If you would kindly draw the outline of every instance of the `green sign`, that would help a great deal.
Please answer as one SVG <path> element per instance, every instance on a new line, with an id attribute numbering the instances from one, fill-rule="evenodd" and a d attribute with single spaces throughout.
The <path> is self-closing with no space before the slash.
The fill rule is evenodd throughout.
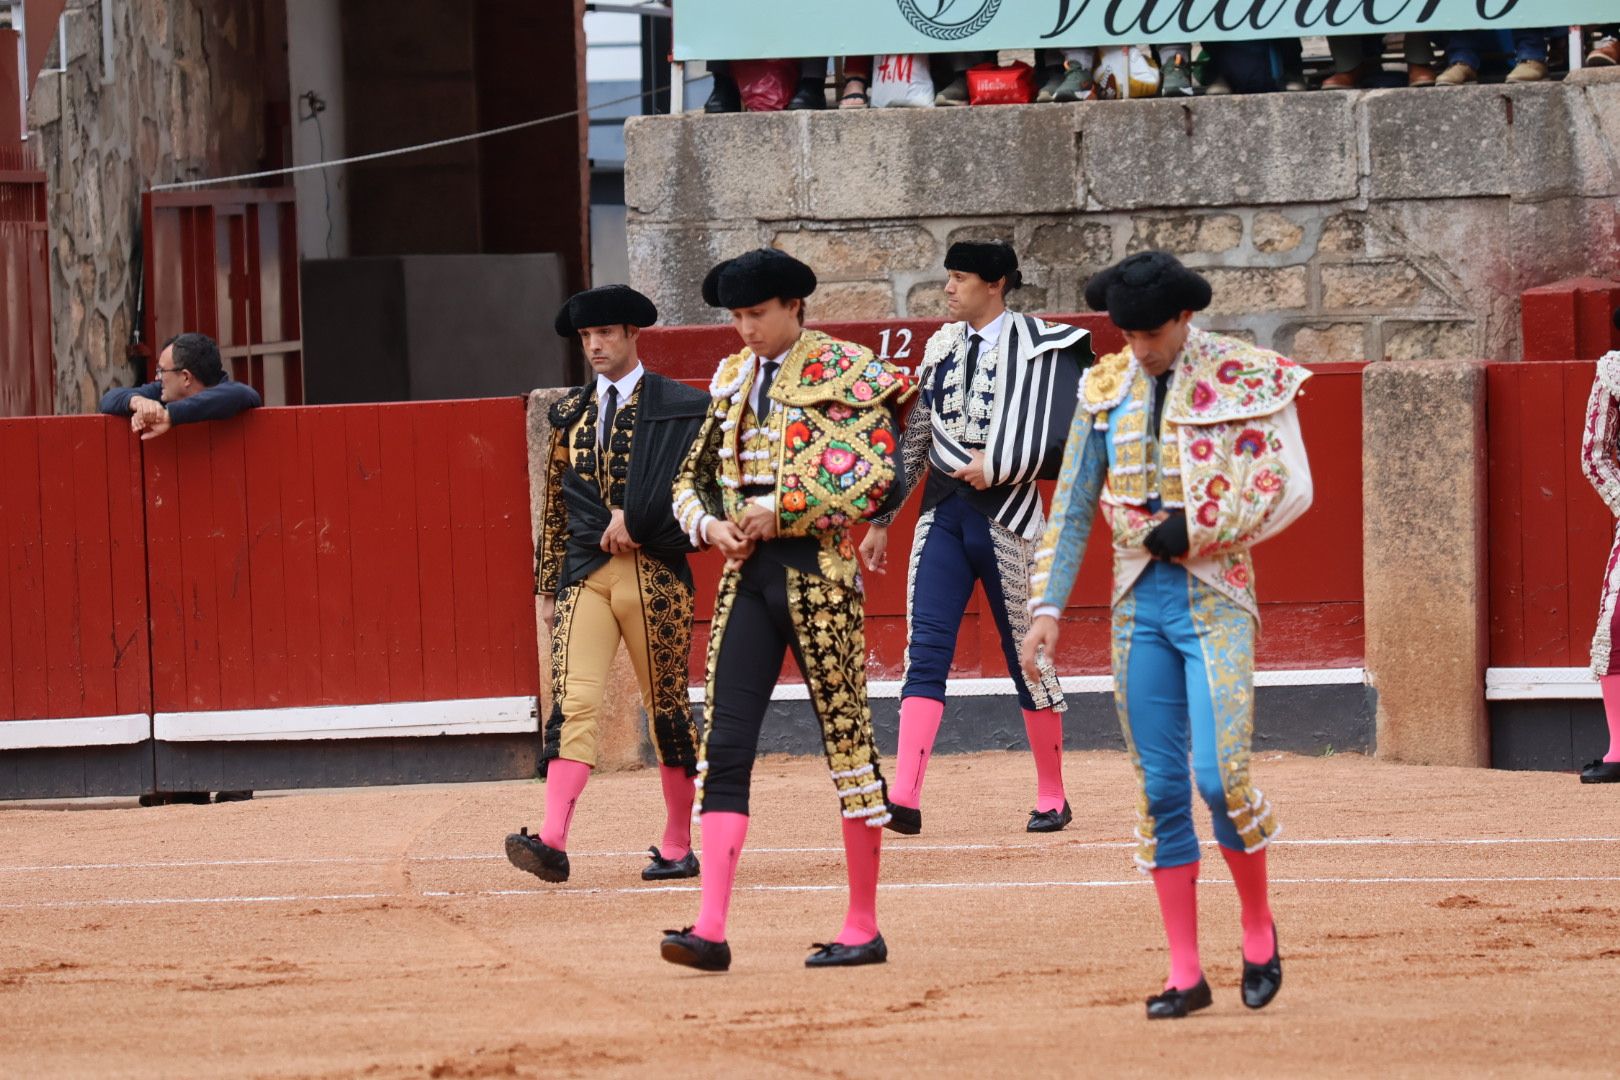
<path id="1" fill-rule="evenodd" d="M 775 58 L 971 51 L 1186 41 L 1202 42 L 1422 31 L 1488 30 L 1593 24 L 1620 19 L 1620 4 L 1613 0 L 682 0 L 674 6 L 674 55 L 677 60 Z"/>

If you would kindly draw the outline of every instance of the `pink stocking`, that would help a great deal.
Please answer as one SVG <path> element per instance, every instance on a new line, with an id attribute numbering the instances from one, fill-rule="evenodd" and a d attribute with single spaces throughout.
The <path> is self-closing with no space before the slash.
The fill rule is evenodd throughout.
<path id="1" fill-rule="evenodd" d="M 1268 900 L 1266 849 L 1262 848 L 1249 854 L 1221 847 L 1222 852 L 1236 885 L 1241 904 L 1242 952 L 1245 960 L 1252 964 L 1264 964 L 1270 961 L 1275 951 L 1273 920 Z"/>
<path id="2" fill-rule="evenodd" d="M 574 760 L 560 758 L 550 761 L 546 775 L 546 813 L 539 835 L 541 842 L 555 850 L 566 851 L 568 833 L 578 800 L 590 777 L 591 766 Z"/>
<path id="3" fill-rule="evenodd" d="M 849 904 L 843 928 L 835 940 L 838 944 L 851 945 L 867 944 L 877 936 L 876 897 L 879 872 L 882 829 L 869 827 L 863 819 L 843 819 L 842 828 L 849 886 Z"/>
<path id="4" fill-rule="evenodd" d="M 894 803 L 914 809 L 920 808 L 920 793 L 926 769 L 942 719 L 944 703 L 930 698 L 908 697 L 901 700 L 899 723 L 899 739 L 895 779 L 889 788 L 889 796 Z"/>
<path id="5" fill-rule="evenodd" d="M 1608 752 L 1603 759 L 1606 762 L 1620 762 L 1620 675 L 1609 675 L 1601 678 L 1600 683 L 1605 709 L 1610 740 Z"/>
<path id="6" fill-rule="evenodd" d="M 666 811 L 666 824 L 658 853 L 666 860 L 678 861 L 687 855 L 691 847 L 691 820 L 694 797 L 694 778 L 687 776 L 683 766 L 659 766 Z"/>
<path id="7" fill-rule="evenodd" d="M 730 812 L 709 812 L 702 815 L 702 861 L 700 914 L 693 928 L 694 933 L 705 940 L 717 942 L 726 941 L 726 925 L 735 878 L 748 827 L 749 815 Z"/>
<path id="8" fill-rule="evenodd" d="M 1196 986 L 1202 977 L 1198 948 L 1197 915 L 1197 880 L 1199 863 L 1195 861 L 1181 866 L 1155 869 L 1152 873 L 1170 952 L 1170 974 L 1165 987 L 1186 990 Z"/>
<path id="9" fill-rule="evenodd" d="M 1037 770 L 1037 797 L 1036 810 L 1041 811 L 1060 811 L 1065 804 L 1066 798 L 1062 776 L 1062 751 L 1063 747 L 1062 714 L 1050 709 L 1037 711 L 1023 710 L 1026 730 Z"/>

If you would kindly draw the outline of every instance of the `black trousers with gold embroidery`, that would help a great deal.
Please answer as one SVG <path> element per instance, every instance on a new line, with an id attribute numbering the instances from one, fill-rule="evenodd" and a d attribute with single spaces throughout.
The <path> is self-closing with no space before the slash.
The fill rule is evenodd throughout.
<path id="1" fill-rule="evenodd" d="M 703 760 L 699 762 L 700 811 L 748 813 L 751 775 L 763 722 L 789 648 L 804 676 L 822 732 L 825 752 L 844 817 L 879 826 L 888 821 L 885 784 L 879 770 L 866 693 L 864 628 L 860 592 L 779 562 L 766 544 L 741 567 L 722 578 L 709 644 Z"/>

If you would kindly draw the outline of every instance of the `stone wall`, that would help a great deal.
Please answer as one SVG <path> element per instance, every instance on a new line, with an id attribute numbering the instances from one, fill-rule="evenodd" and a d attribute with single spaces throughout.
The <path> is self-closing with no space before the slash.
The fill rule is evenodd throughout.
<path id="1" fill-rule="evenodd" d="M 103 0 L 88 0 L 68 13 L 66 55 L 58 59 L 55 48 L 46 66 L 67 70 L 40 76 L 30 103 L 29 124 L 49 183 L 53 335 L 58 413 L 91 411 L 107 387 L 130 384 L 135 373 L 127 361 L 139 271 L 130 265 L 139 235 L 141 192 L 154 183 L 252 170 L 263 158 L 264 105 L 262 95 L 263 23 L 256 0 L 144 0 L 114 3 L 108 8 L 109 41 L 103 41 Z"/>
<path id="2" fill-rule="evenodd" d="M 1020 250 L 1027 284 L 1012 306 L 1057 312 L 1083 310 L 1082 285 L 1091 272 L 1137 249 L 1168 247 L 1205 272 L 1215 285 L 1215 304 L 1202 322 L 1306 360 L 1520 358 L 1518 295 L 1527 288 L 1577 274 L 1620 272 L 1620 81 L 1591 73 L 1562 84 L 947 109 L 638 118 L 626 125 L 631 283 L 655 298 L 667 323 L 713 322 L 720 314 L 703 306 L 697 286 L 713 261 L 759 245 L 777 245 L 812 263 L 824 283 L 811 301 L 813 319 L 862 319 L 943 314 L 941 259 L 948 244 L 963 237 L 1005 237 Z"/>

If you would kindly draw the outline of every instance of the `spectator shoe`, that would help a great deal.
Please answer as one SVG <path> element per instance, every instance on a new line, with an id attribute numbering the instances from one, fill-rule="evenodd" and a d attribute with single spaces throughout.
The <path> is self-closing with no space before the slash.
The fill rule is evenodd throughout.
<path id="1" fill-rule="evenodd" d="M 1436 86 L 1459 86 L 1478 82 L 1478 72 L 1471 66 L 1461 63 L 1450 64 L 1436 79 Z"/>
<path id="2" fill-rule="evenodd" d="M 1041 74 L 1041 84 L 1036 97 L 1036 103 L 1049 103 L 1055 100 L 1055 95 L 1062 83 L 1065 75 L 1064 67 L 1060 66 L 1055 68 L 1045 69 Z"/>
<path id="3" fill-rule="evenodd" d="M 1030 817 L 1025 831 L 1036 833 L 1044 833 L 1060 831 L 1073 821 L 1070 805 L 1066 800 L 1061 810 L 1040 811 L 1036 810 L 1030 812 Z"/>
<path id="4" fill-rule="evenodd" d="M 967 105 L 969 101 L 966 73 L 962 73 L 936 94 L 935 102 L 936 106 L 952 106 Z"/>
<path id="5" fill-rule="evenodd" d="M 1280 957 L 1280 947 L 1277 941 L 1276 930 L 1273 924 L 1274 949 L 1272 958 L 1264 964 L 1252 964 L 1245 959 L 1243 963 L 1241 988 L 1243 1002 L 1249 1009 L 1260 1009 L 1270 1003 L 1280 989 L 1282 978 L 1282 967 Z"/>
<path id="6" fill-rule="evenodd" d="M 788 111 L 825 109 L 827 104 L 825 81 L 823 77 L 811 77 L 800 79 L 796 92 L 785 107 Z"/>
<path id="7" fill-rule="evenodd" d="M 1364 63 L 1348 71 L 1334 73 L 1323 80 L 1321 88 L 1325 90 L 1351 90 L 1358 89 L 1368 72 L 1369 65 Z"/>
<path id="8" fill-rule="evenodd" d="M 916 835 L 920 833 L 921 827 L 921 817 L 919 809 L 899 805 L 891 802 L 887 805 L 890 819 L 884 826 L 890 830 L 902 835 Z"/>
<path id="9" fill-rule="evenodd" d="M 1544 81 L 1548 75 L 1548 66 L 1546 62 L 1537 60 L 1524 60 L 1517 63 L 1507 76 L 1505 81 L 1509 83 L 1523 83 Z"/>
<path id="10" fill-rule="evenodd" d="M 717 73 L 712 76 L 713 82 L 711 93 L 702 110 L 707 114 L 735 113 L 741 111 L 741 100 L 738 85 L 730 75 Z"/>
<path id="11" fill-rule="evenodd" d="M 1606 37 L 1599 40 L 1585 59 L 1585 65 L 1591 67 L 1604 67 L 1620 65 L 1620 39 L 1613 37 Z"/>
<path id="12" fill-rule="evenodd" d="M 213 799 L 215 804 L 246 801 L 253 799 L 253 792 L 249 790 L 237 790 L 235 791 L 219 791 L 214 794 Z"/>
<path id="13" fill-rule="evenodd" d="M 687 927 L 679 931 L 673 930 L 666 931 L 660 949 L 661 957 L 668 962 L 712 972 L 723 972 L 728 970 L 731 962 L 731 951 L 727 942 L 714 942 L 693 934 L 693 927 Z"/>
<path id="14" fill-rule="evenodd" d="M 861 76 L 850 76 L 845 79 L 838 105 L 840 110 L 863 109 L 870 107 L 869 80 Z"/>
<path id="15" fill-rule="evenodd" d="M 1083 101 L 1092 95 L 1093 80 L 1091 71 L 1077 64 L 1066 63 L 1062 81 L 1054 93 L 1053 100 L 1060 103 Z"/>
<path id="16" fill-rule="evenodd" d="M 1425 65 L 1413 64 L 1408 66 L 1408 86 L 1414 88 L 1431 87 L 1435 85 L 1437 78 L 1436 73 L 1432 67 Z"/>
<path id="17" fill-rule="evenodd" d="M 1609 762 L 1599 759 L 1587 764 L 1580 773 L 1580 781 L 1584 784 L 1613 783 L 1620 783 L 1620 762 Z"/>
<path id="18" fill-rule="evenodd" d="M 887 961 L 887 949 L 883 936 L 879 934 L 869 942 L 857 945 L 829 944 L 815 943 L 810 947 L 815 950 L 806 958 L 805 966 L 811 968 L 861 965 L 883 963 Z"/>
<path id="19" fill-rule="evenodd" d="M 550 847 L 528 832 L 525 826 L 518 834 L 510 834 L 505 840 L 505 852 L 510 862 L 517 868 L 532 874 L 547 882 L 560 883 L 568 880 L 570 873 L 569 861 L 565 852 Z"/>
<path id="20" fill-rule="evenodd" d="M 651 864 L 642 870 L 641 878 L 645 881 L 654 881 L 698 877 L 700 872 L 700 864 L 695 852 L 689 849 L 686 855 L 678 860 L 666 860 L 656 846 L 649 849 L 651 857 Z"/>
<path id="21" fill-rule="evenodd" d="M 1186 96 L 1194 93 L 1190 66 L 1186 57 L 1178 53 L 1162 66 L 1160 95 L 1164 97 Z"/>
<path id="22" fill-rule="evenodd" d="M 1146 1014 L 1148 1019 L 1183 1018 L 1193 1012 L 1209 1007 L 1212 1003 L 1212 994 L 1206 979 L 1201 978 L 1198 984 L 1187 990 L 1171 988 L 1146 1000 Z"/>
<path id="23" fill-rule="evenodd" d="M 1214 80 L 1205 85 L 1203 91 L 1206 96 L 1227 96 L 1233 93 L 1230 83 L 1224 76 L 1217 76 Z"/>

